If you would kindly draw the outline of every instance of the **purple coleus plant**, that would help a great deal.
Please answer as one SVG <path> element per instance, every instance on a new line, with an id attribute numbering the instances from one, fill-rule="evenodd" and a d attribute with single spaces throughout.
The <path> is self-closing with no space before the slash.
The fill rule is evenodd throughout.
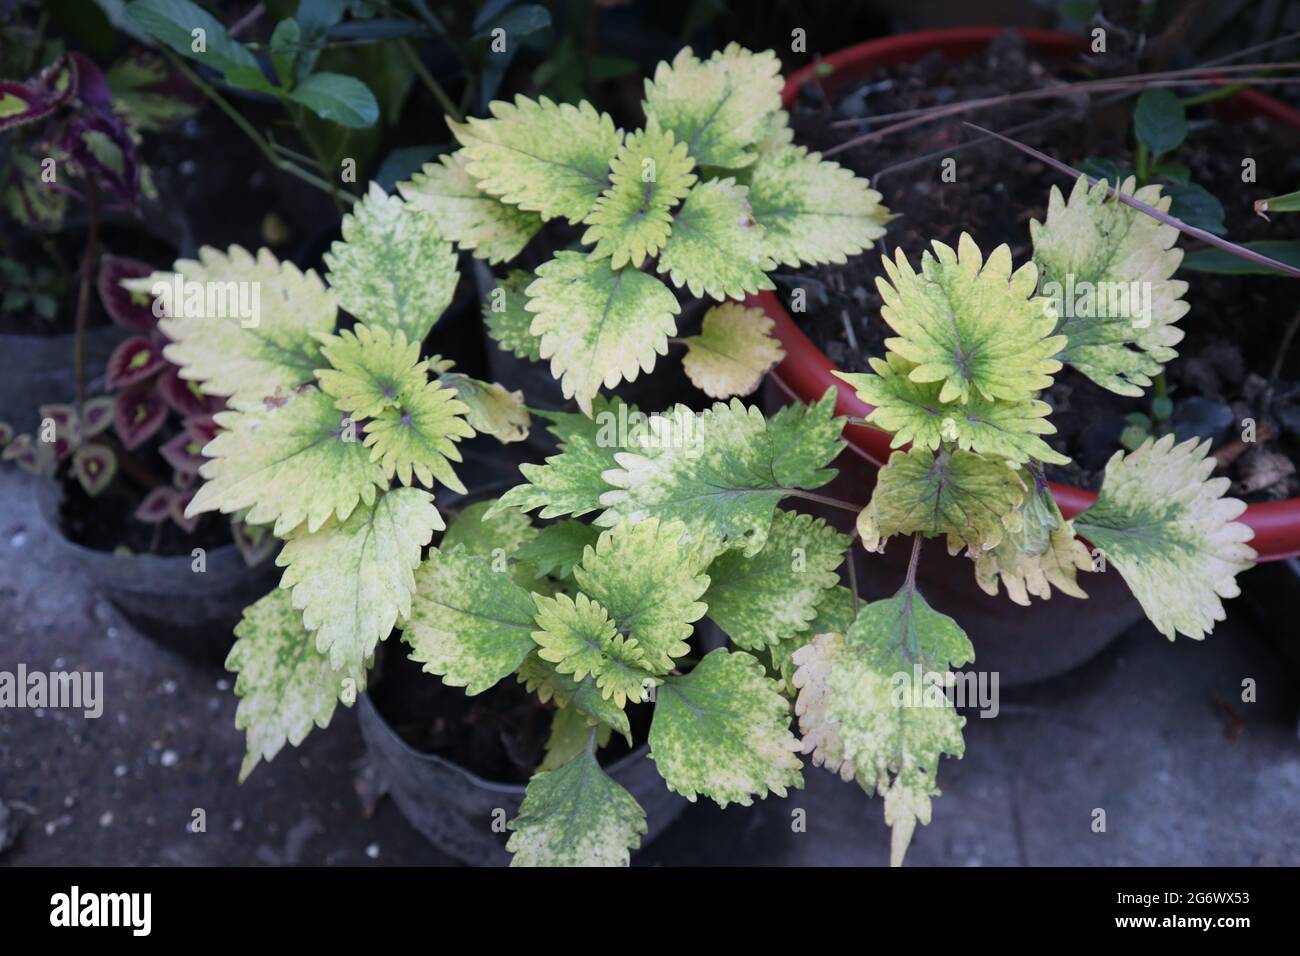
<path id="1" fill-rule="evenodd" d="M 39 123 L 39 131 L 29 149 L 38 159 L 53 158 L 57 168 L 66 169 L 71 176 L 57 176 L 47 184 L 50 189 L 81 196 L 69 179 L 94 180 L 109 208 L 134 208 L 140 198 L 141 168 L 127 119 L 115 111 L 108 83 L 99 68 L 84 54 L 69 51 L 27 81 L 0 81 L 0 132 Z M 30 174 L 31 164 L 15 164 L 15 169 L 25 168 Z M 28 193 L 19 191 L 20 199 Z"/>
<path id="2" fill-rule="evenodd" d="M 126 291 L 121 282 L 151 275 L 156 269 L 138 260 L 105 253 L 100 262 L 97 285 L 102 305 L 115 323 L 133 333 L 109 357 L 104 384 L 106 393 L 89 399 L 79 408 L 70 403 L 40 406 L 41 425 L 36 434 L 15 435 L 11 427 L 0 422 L 0 456 L 35 474 L 56 478 L 65 467 L 89 496 L 99 495 L 126 469 L 138 483 L 149 471 L 137 462 L 135 453 L 153 443 L 171 473 L 168 481 L 157 483 L 146 492 L 133 517 L 149 525 L 170 521 L 187 533 L 194 532 L 199 518 L 185 516 L 186 508 L 196 489 L 202 450 L 220 431 L 213 416 L 226 407 L 223 399 L 200 393 L 162 353 L 168 340 L 158 327 L 153 295 Z M 258 562 L 275 544 L 270 535 L 236 521 L 231 524 L 235 541 L 250 564 Z M 135 463 L 135 467 L 123 469 L 121 462 Z"/>

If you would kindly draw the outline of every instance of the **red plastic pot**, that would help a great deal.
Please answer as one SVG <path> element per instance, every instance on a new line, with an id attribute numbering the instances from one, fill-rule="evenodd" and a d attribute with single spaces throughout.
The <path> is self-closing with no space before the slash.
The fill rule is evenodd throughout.
<path id="1" fill-rule="evenodd" d="M 748 303 L 762 308 L 775 322 L 775 332 L 787 355 L 768 380 L 784 399 L 808 403 L 821 397 L 830 386 L 837 389 L 837 413 L 861 418 L 873 408 L 859 399 L 850 387 L 831 374 L 836 369 L 826 355 L 799 329 L 774 294 L 764 293 L 751 297 Z M 824 88 L 832 91 L 839 85 L 871 74 L 882 67 L 913 61 L 938 48 L 949 59 L 959 59 L 979 52 L 1005 30 L 1001 28 L 975 28 L 918 32 L 870 41 L 833 54 L 822 61 L 832 71 L 817 78 Z M 1264 562 L 1300 555 L 1300 498 L 1250 504 L 1241 520 L 1253 529 L 1255 536 L 1252 545 Z M 1263 115 L 1300 130 L 1300 113 L 1282 102 L 1249 89 L 1238 93 L 1227 102 L 1235 116 Z M 864 470 L 873 471 L 889 459 L 889 434 L 851 424 L 844 430 L 851 452 L 861 457 Z M 1085 44 L 1079 37 L 1049 31 L 1021 30 L 1028 43 L 1042 54 L 1061 57 L 1080 51 Z M 1097 499 L 1094 492 L 1053 482 L 1052 491 L 1065 517 L 1072 517 L 1087 509 Z M 790 75 L 783 92 L 783 103 L 789 108 L 803 85 L 815 77 L 813 66 Z"/>

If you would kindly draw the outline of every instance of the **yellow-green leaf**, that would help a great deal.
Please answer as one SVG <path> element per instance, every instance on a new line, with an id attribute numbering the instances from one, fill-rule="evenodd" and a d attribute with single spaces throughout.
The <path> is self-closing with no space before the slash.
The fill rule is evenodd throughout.
<path id="1" fill-rule="evenodd" d="M 701 334 L 684 339 L 688 350 L 683 358 L 683 368 L 693 383 L 711 397 L 721 399 L 750 394 L 757 388 L 765 374 L 786 356 L 778 341 L 770 335 L 774 322 L 760 309 L 744 307 L 738 303 L 725 303 L 713 307 L 703 316 Z"/>

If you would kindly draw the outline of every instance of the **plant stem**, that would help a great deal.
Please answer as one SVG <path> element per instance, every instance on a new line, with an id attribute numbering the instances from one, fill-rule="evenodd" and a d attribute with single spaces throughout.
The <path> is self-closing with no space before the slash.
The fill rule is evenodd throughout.
<path id="1" fill-rule="evenodd" d="M 75 315 L 74 358 L 76 397 L 78 410 L 85 404 L 85 340 L 92 280 L 95 270 L 99 228 L 99 189 L 94 172 L 87 172 L 86 177 L 86 198 L 88 217 L 86 242 L 82 258 L 77 310 Z"/>
<path id="2" fill-rule="evenodd" d="M 915 590 L 915 581 L 923 537 L 921 533 L 918 532 L 914 534 L 912 551 L 910 555 L 909 562 L 904 585 L 908 590 Z"/>
<path id="3" fill-rule="evenodd" d="M 859 533 L 856 524 L 851 534 L 847 551 L 849 587 L 851 592 L 853 611 L 853 616 L 857 617 L 860 606 L 860 602 L 855 558 L 853 545 L 859 538 Z"/>
<path id="4" fill-rule="evenodd" d="M 204 81 L 175 55 L 164 50 L 171 66 L 183 75 L 224 112 L 257 147 L 274 167 L 295 177 L 333 196 L 355 202 L 357 197 L 346 191 L 336 190 L 333 184 L 303 169 L 296 164 L 278 155 L 265 138 L 228 102 L 209 84 Z"/>
<path id="5" fill-rule="evenodd" d="M 1143 143 L 1139 142 L 1136 151 L 1136 170 L 1139 181 L 1139 185 L 1146 185 L 1149 179 L 1150 173 L 1150 153 L 1148 147 Z"/>
<path id="6" fill-rule="evenodd" d="M 856 514 L 862 510 L 859 506 L 843 500 L 798 489 L 783 489 L 786 495 L 819 503 Z"/>
<path id="7" fill-rule="evenodd" d="M 1203 93 L 1182 99 L 1183 107 L 1188 108 L 1213 102 L 1231 97 L 1248 88 L 1249 84 L 1243 83 L 1228 84 Z"/>
<path id="8" fill-rule="evenodd" d="M 426 68 L 415 51 L 405 39 L 400 39 L 397 44 L 406 60 L 448 115 L 452 117 L 456 122 L 464 122 L 464 117 L 459 108 L 444 89 Z"/>

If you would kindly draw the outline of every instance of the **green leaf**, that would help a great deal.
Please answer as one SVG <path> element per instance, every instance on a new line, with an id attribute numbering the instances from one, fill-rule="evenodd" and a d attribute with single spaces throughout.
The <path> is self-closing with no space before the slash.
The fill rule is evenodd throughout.
<path id="1" fill-rule="evenodd" d="M 606 510 L 595 522 L 607 528 L 622 520 L 641 521 L 654 516 L 665 522 L 682 520 L 692 542 L 715 554 L 739 546 L 748 557 L 758 553 L 764 546 L 777 502 L 794 489 L 819 487 L 834 474 L 824 468 L 839 452 L 842 420 L 833 419 L 834 389 L 830 390 L 813 408 L 791 407 L 767 422 L 757 408 L 746 408 L 738 399 L 698 414 L 681 405 L 662 416 L 652 417 L 634 452 L 616 453 L 617 469 L 605 472 L 604 481 L 615 487 L 599 498 Z"/>
<path id="2" fill-rule="evenodd" d="M 592 735 L 593 724 L 588 718 L 574 707 L 558 707 L 553 713 L 550 734 L 545 746 L 546 756 L 537 769 L 541 771 L 555 770 L 585 750 Z M 607 745 L 612 735 L 610 728 L 599 725 L 595 740 L 597 749 Z"/>
<path id="3" fill-rule="evenodd" d="M 591 751 L 585 748 L 560 768 L 538 773 L 529 781 L 519 815 L 507 824 L 512 831 L 507 847 L 514 855 L 511 866 L 626 866 L 647 828 L 645 813 L 632 795 L 604 772 Z"/>
<path id="4" fill-rule="evenodd" d="M 526 289 L 536 278 L 532 273 L 521 270 L 512 270 L 483 301 L 483 316 L 490 334 L 500 347 L 520 358 L 535 361 L 540 361 L 540 337 L 532 334 L 530 328 L 535 315 L 528 311 Z"/>
<path id="5" fill-rule="evenodd" d="M 349 128 L 359 129 L 374 126 L 379 118 L 379 106 L 367 85 L 354 77 L 330 72 L 317 72 L 308 76 L 289 93 L 289 98 L 305 106 L 322 119 L 334 122 Z"/>
<path id="6" fill-rule="evenodd" d="M 645 655 L 635 638 L 628 638 L 618 632 L 606 609 L 583 593 L 578 593 L 574 599 L 561 592 L 553 597 L 532 595 L 537 607 L 536 626 L 533 636 L 540 657 L 555 666 L 557 672 L 579 682 L 589 675 L 594 678 L 602 696 L 622 708 L 630 698 L 634 703 L 643 700 L 652 675 L 646 666 Z"/>
<path id="7" fill-rule="evenodd" d="M 620 632 L 637 642 L 644 659 L 644 666 L 659 674 L 674 668 L 674 659 L 688 652 L 693 623 L 703 617 L 707 608 L 699 600 L 709 586 L 709 577 L 699 573 L 703 565 L 683 542 L 685 527 L 678 523 L 663 523 L 653 518 L 640 522 L 620 524 L 602 534 L 594 546 L 586 549 L 582 563 L 573 570 L 579 587 L 608 610 Z"/>
<path id="8" fill-rule="evenodd" d="M 371 506 L 378 490 L 388 488 L 384 471 L 373 463 L 328 396 L 313 387 L 286 399 L 284 404 L 240 412 L 220 412 L 215 417 L 222 430 L 202 451 L 210 459 L 199 468 L 205 480 L 186 509 L 187 517 L 218 509 L 225 514 L 250 509 L 244 519 L 253 525 L 274 522 L 274 533 L 282 538 L 306 520 L 308 533 L 319 530 L 332 515 L 344 522 L 360 502 Z"/>
<path id="9" fill-rule="evenodd" d="M 260 760 L 272 760 L 287 742 L 297 747 L 314 726 L 327 727 L 340 698 L 349 704 L 366 685 L 365 668 L 337 671 L 331 668 L 327 656 L 317 650 L 302 621 L 302 615 L 293 609 L 288 592 L 276 589 L 247 607 L 235 632 L 237 639 L 225 663 L 227 669 L 238 674 L 234 691 L 241 699 L 235 715 L 235 728 L 247 732 L 247 753 L 240 769 L 240 782 L 247 778 Z"/>
<path id="10" fill-rule="evenodd" d="M 753 53 L 733 43 L 704 62 L 696 58 L 689 47 L 682 49 L 670 64 L 661 62 L 645 85 L 644 113 L 663 129 L 673 132 L 678 142 L 685 143 L 692 158 L 699 166 L 738 168 L 752 163 L 757 156 L 753 148 L 764 136 L 774 115 L 780 110 L 782 82 L 779 62 L 773 52 Z"/>
<path id="11" fill-rule="evenodd" d="M 529 692 L 535 692 L 542 703 L 555 702 L 557 707 L 572 707 L 601 726 L 618 731 L 630 745 L 632 740 L 629 721 L 624 709 L 610 697 L 605 697 L 591 676 L 578 681 L 567 675 L 559 674 L 554 665 L 544 661 L 534 649 L 519 666 L 517 678 Z"/>
<path id="12" fill-rule="evenodd" d="M 455 443 L 461 438 L 471 438 L 475 433 L 463 417 L 470 409 L 457 399 L 455 390 L 431 382 L 419 388 L 401 393 L 398 406 L 386 408 L 365 425 L 365 445 L 371 448 L 370 460 L 380 463 L 385 475 L 397 478 L 404 485 L 411 485 L 413 477 L 426 487 L 433 487 L 434 479 L 463 494 L 466 490 L 449 463 L 462 460 Z"/>
<path id="13" fill-rule="evenodd" d="M 1185 333 L 1174 325 L 1190 308 L 1182 298 L 1188 283 L 1171 278 L 1183 257 L 1174 246 L 1179 231 L 1107 196 L 1104 183 L 1090 188 L 1080 177 L 1066 202 L 1058 188 L 1051 189 L 1045 222 L 1030 221 L 1035 260 L 1041 272 L 1043 294 L 1052 299 L 1059 320 L 1056 331 L 1068 339 L 1060 357 L 1102 387 L 1122 395 L 1138 396 L 1176 353 L 1174 347 Z M 1162 211 L 1168 211 L 1171 200 L 1154 185 L 1135 190 L 1135 180 L 1126 180 L 1119 190 Z"/>
<path id="14" fill-rule="evenodd" d="M 666 273 L 677 288 L 687 286 L 694 297 L 707 295 L 720 301 L 775 288 L 766 273 L 776 267 L 765 251 L 765 230 L 753 218 L 746 189 L 731 179 L 713 179 L 698 184 L 692 188 L 673 220 L 671 233 L 659 256 L 656 268 L 660 274 Z"/>
<path id="15" fill-rule="evenodd" d="M 410 205 L 431 217 L 440 235 L 481 259 L 493 264 L 514 259 L 542 225 L 542 219 L 535 214 L 505 203 L 480 189 L 468 170 L 468 157 L 463 149 L 440 157 L 439 162 L 427 164 L 408 181 L 399 183 L 397 188 Z"/>
<path id="16" fill-rule="evenodd" d="M 765 798 L 769 791 L 784 797 L 789 787 L 802 788 L 802 764 L 795 755 L 801 746 L 789 729 L 789 708 L 776 683 L 764 676 L 761 665 L 750 654 L 719 649 L 707 654 L 688 675 L 668 677 L 659 689 L 650 734 L 651 756 L 668 787 L 693 802 L 701 792 L 724 807 L 733 801 L 749 807 L 754 795 Z"/>
<path id="17" fill-rule="evenodd" d="M 483 190 L 525 210 L 539 213 L 543 219 L 563 217 L 575 226 L 590 214 L 600 193 L 609 186 L 609 168 L 623 137 L 609 116 L 598 112 L 589 103 L 557 105 L 544 96 L 537 102 L 520 95 L 512 104 L 496 100 L 489 105 L 494 119 L 470 118 L 465 125 L 448 122 L 463 147 L 468 172 Z"/>
<path id="18" fill-rule="evenodd" d="M 240 246 L 231 246 L 226 254 L 207 246 L 199 249 L 199 261 L 181 260 L 174 265 L 184 284 L 179 302 L 174 302 L 174 275 L 162 272 L 126 285 L 130 290 L 148 292 L 161 282 L 169 290 L 161 296 L 167 315 L 159 320 L 159 328 L 172 340 L 163 353 L 174 364 L 180 366 L 182 379 L 199 382 L 203 393 L 225 396 L 232 408 L 259 406 L 266 396 L 281 396 L 314 380 L 314 371 L 322 365 L 316 334 L 333 332 L 338 314 L 334 295 L 313 271 L 301 272 L 290 262 L 280 263 L 270 251 L 262 248 L 255 258 Z M 197 290 L 210 296 L 218 314 L 207 315 L 206 301 L 187 301 Z M 247 297 L 242 304 L 257 307 L 252 318 L 236 305 L 242 293 Z"/>
<path id="19" fill-rule="evenodd" d="M 1186 271 L 1234 275 L 1266 275 L 1276 277 L 1283 275 L 1277 269 L 1251 261 L 1221 249 L 1207 248 L 1189 252 L 1182 261 L 1181 268 Z M 1245 248 L 1287 265 L 1300 269 L 1300 240 L 1260 240 L 1240 244 Z"/>
<path id="20" fill-rule="evenodd" d="M 591 401 L 602 385 L 611 388 L 623 380 L 634 381 L 642 370 L 648 373 L 654 368 L 656 355 L 667 355 L 668 337 L 676 332 L 675 316 L 680 309 L 675 296 L 661 281 L 630 267 L 615 271 L 605 260 L 592 260 L 581 253 L 563 251 L 537 269 L 537 279 L 529 287 L 527 309 L 535 314 L 530 333 L 541 336 L 540 357 L 550 360 L 552 376 L 560 378 L 564 398 L 575 398 L 585 414 L 591 414 Z"/>
<path id="21" fill-rule="evenodd" d="M 1018 401 L 992 400 L 973 392 L 966 404 L 940 402 L 941 385 L 936 382 L 924 383 L 913 381 L 909 376 L 915 365 L 900 355 L 890 352 L 883 358 L 869 359 L 874 374 L 834 372 L 836 376 L 854 388 L 859 398 L 875 407 L 866 420 L 892 434 L 891 448 L 911 444 L 935 450 L 946 440 L 964 450 L 1023 463 L 1032 459 L 1055 464 L 1066 464 L 1071 459 L 1055 451 L 1039 437 L 1057 431 L 1047 419 L 1053 409 L 1045 402 L 1027 397 Z"/>
<path id="22" fill-rule="evenodd" d="M 1139 96 L 1134 112 L 1134 128 L 1138 141 L 1149 149 L 1154 159 L 1175 149 L 1185 141 L 1188 130 L 1184 106 L 1181 100 L 1172 90 L 1165 88 L 1149 88 Z"/>
<path id="23" fill-rule="evenodd" d="M 500 499 L 494 511 L 513 507 L 525 512 L 538 508 L 541 519 L 570 515 L 577 517 L 600 508 L 602 495 L 610 490 L 610 485 L 601 475 L 616 465 L 614 460 L 615 448 L 602 448 L 580 436 L 574 436 L 559 455 L 548 457 L 543 465 L 527 463 L 519 467 L 527 482 L 510 489 Z"/>
<path id="24" fill-rule="evenodd" d="M 968 639 L 952 619 L 932 610 L 919 593 L 905 588 L 892 598 L 866 605 L 846 634 L 824 633 L 794 655 L 799 696 L 796 705 L 805 753 L 811 753 L 814 764 L 838 773 L 844 780 L 856 779 L 867 793 L 879 793 L 885 800 L 885 821 L 892 827 L 891 865 L 900 866 L 917 823 L 928 824 L 932 816 L 931 798 L 940 794 L 935 781 L 940 756 L 944 754 L 959 757 L 965 752 L 961 731 L 965 723 L 944 693 L 944 677 L 950 667 L 958 667 L 974 658 Z"/>
<path id="25" fill-rule="evenodd" d="M 1052 357 L 1067 343 L 1063 337 L 1051 335 L 1055 321 L 1046 301 L 1033 296 L 1038 272 L 1032 262 L 1013 272 L 1009 247 L 999 245 L 986 260 L 970 235 L 962 233 L 956 251 L 940 242 L 932 242 L 934 253 L 923 252 L 920 273 L 914 272 L 900 248 L 894 260 L 882 259 L 889 279 L 876 279 L 884 304 L 881 315 L 899 337 L 886 339 L 886 347 L 917 365 L 908 376 L 917 383 L 943 382 L 939 400 L 968 402 L 975 393 L 990 399 L 1020 401 L 1051 384 L 1051 377 L 1062 365 Z"/>
<path id="26" fill-rule="evenodd" d="M 275 89 L 266 78 L 252 53 L 244 46 L 231 38 L 225 27 L 202 8 L 186 0 L 134 0 L 125 9 L 126 19 L 139 30 L 143 31 L 183 56 L 210 67 L 223 74 L 230 84 L 240 88 L 271 93 Z"/>
<path id="27" fill-rule="evenodd" d="M 517 511 L 505 511 L 489 514 L 497 499 L 491 499 L 471 504 L 463 508 L 451 519 L 440 545 L 441 550 L 449 552 L 460 546 L 468 553 L 492 559 L 498 551 L 504 556 L 512 556 L 538 536 L 540 530 L 533 526 L 527 516 Z"/>
<path id="28" fill-rule="evenodd" d="M 774 322 L 759 308 L 745 308 L 739 303 L 727 302 L 710 308 L 703 316 L 701 334 L 684 339 L 687 351 L 683 359 L 683 368 L 693 383 L 711 397 L 720 399 L 749 394 L 756 390 L 764 375 L 786 356 L 778 340 L 770 335 Z"/>
<path id="29" fill-rule="evenodd" d="M 836 570 L 844 559 L 850 539 L 819 519 L 778 509 L 762 551 L 749 559 L 732 550 L 721 555 L 709 566 L 710 586 L 703 599 L 710 616 L 739 647 L 754 650 L 776 644 L 809 627 L 817 615 L 817 606 L 827 591 L 839 584 Z"/>
<path id="30" fill-rule="evenodd" d="M 671 131 L 661 131 L 652 118 L 646 129 L 629 134 L 611 163 L 610 187 L 600 195 L 586 221 L 590 227 L 582 237 L 582 243 L 596 245 L 591 254 L 592 259 L 611 257 L 610 266 L 616 270 L 627 264 L 639 269 L 647 256 L 655 256 L 668 238 L 671 228 L 670 210 L 685 197 L 697 178 L 693 172 L 694 162 L 687 153 L 686 144 L 675 141 Z"/>
<path id="31" fill-rule="evenodd" d="M 1234 520 L 1246 510 L 1244 501 L 1222 497 L 1231 485 L 1227 477 L 1210 478 L 1217 462 L 1207 455 L 1211 442 L 1192 439 L 1175 446 L 1172 434 L 1153 441 L 1149 440 L 1128 456 L 1118 451 L 1108 462 L 1098 500 L 1074 522 L 1075 530 L 1093 543 L 1118 570 L 1156 628 L 1172 641 L 1177 633 L 1201 640 L 1225 614 L 1220 598 L 1236 597 L 1240 592 L 1234 576 L 1254 564 L 1256 553 L 1246 544 L 1254 535 L 1249 527 Z"/>
<path id="32" fill-rule="evenodd" d="M 427 385 L 427 361 L 419 360 L 420 344 L 418 340 L 409 342 L 401 328 L 392 333 L 382 325 L 373 327 L 358 323 L 352 330 L 344 330 L 335 335 L 320 335 L 321 352 L 332 367 L 315 371 L 321 389 L 333 399 L 336 408 L 357 418 L 372 418 L 388 408 L 398 406 L 404 393 L 415 392 Z"/>
<path id="33" fill-rule="evenodd" d="M 361 669 L 380 641 L 386 638 L 398 620 L 407 618 L 415 585 L 413 572 L 434 530 L 442 530 L 443 522 L 428 492 L 403 487 L 378 496 L 372 504 L 354 509 L 345 521 L 330 520 L 313 533 L 300 528 L 288 538 L 275 564 L 286 569 L 279 587 L 292 590 L 294 609 L 302 610 L 305 627 L 314 633 L 318 651 L 328 656 L 333 669 Z"/>
<path id="34" fill-rule="evenodd" d="M 1188 225 L 1199 228 L 1216 235 L 1226 235 L 1225 212 L 1220 200 L 1199 184 L 1188 182 L 1183 184 L 1173 180 L 1164 187 L 1165 191 L 1172 199 L 1172 204 L 1169 210 L 1170 214 Z"/>
<path id="35" fill-rule="evenodd" d="M 548 575 L 563 579 L 571 577 L 575 566 L 581 563 L 586 547 L 595 545 L 600 533 L 598 529 L 577 520 L 563 520 L 537 530 L 537 534 L 521 546 L 516 556 L 520 561 L 530 563 L 539 577 Z"/>
<path id="36" fill-rule="evenodd" d="M 895 451 L 879 474 L 871 502 L 858 519 L 860 535 L 867 550 L 882 550 L 884 540 L 896 534 L 920 533 L 928 537 L 947 535 L 950 551 L 964 545 L 974 554 L 996 547 L 1003 539 L 1006 520 L 1021 504 L 1026 492 L 1016 472 L 1001 461 L 984 459 L 970 452 L 945 448 L 936 453 L 915 446 L 907 452 Z"/>
<path id="37" fill-rule="evenodd" d="M 441 383 L 455 391 L 457 399 L 467 407 L 466 420 L 474 432 L 491 435 L 504 444 L 526 440 L 531 422 L 522 390 L 510 391 L 498 383 L 481 381 L 459 373 L 445 373 L 440 376 Z"/>
<path id="38" fill-rule="evenodd" d="M 325 257 L 329 281 L 343 307 L 365 323 L 403 331 L 410 342 L 421 343 L 446 309 L 454 294 L 458 278 L 456 257 L 450 243 L 439 237 L 439 223 L 432 216 L 394 196 L 387 196 L 377 184 L 371 183 L 367 196 L 342 219 L 343 242 L 335 242 Z"/>
<path id="39" fill-rule="evenodd" d="M 415 573 L 416 591 L 408 620 L 402 625 L 404 641 L 411 647 L 411 659 L 423 664 L 425 671 L 439 675 L 448 686 L 464 687 L 469 695 L 481 693 L 517 669 L 535 646 L 531 634 L 534 628 L 535 607 L 529 592 L 513 582 L 505 570 L 495 570 L 492 559 L 458 549 L 434 549 Z"/>
<path id="40" fill-rule="evenodd" d="M 977 584 L 989 595 L 997 596 L 999 578 L 1012 602 L 1029 607 L 1029 594 L 1049 600 L 1053 584 L 1058 590 L 1077 598 L 1087 598 L 1086 594 L 1076 582 L 1077 571 L 1092 571 L 1093 563 L 1087 547 L 1076 538 L 1072 524 L 1063 518 L 1049 488 L 1043 486 L 1029 495 L 1016 515 L 1021 527 L 1008 530 L 1004 540 L 994 548 L 975 556 Z"/>
<path id="41" fill-rule="evenodd" d="M 1267 213 L 1300 212 L 1300 190 L 1293 192 L 1256 201 L 1254 205 L 1254 211 L 1263 218 L 1268 219 Z"/>
<path id="42" fill-rule="evenodd" d="M 799 649 L 811 643 L 817 635 L 833 632 L 844 633 L 851 626 L 857 610 L 852 592 L 846 587 L 839 585 L 824 592 L 816 607 L 816 616 L 806 629 L 795 633 L 769 648 L 774 676 L 778 678 L 787 697 L 793 700 L 798 692 L 793 683 L 793 675 L 796 669 L 793 658 Z"/>
<path id="43" fill-rule="evenodd" d="M 885 225 L 894 217 L 881 202 L 881 194 L 870 187 L 868 181 L 804 148 L 788 145 L 762 153 L 749 176 L 749 198 L 754 219 L 764 228 L 764 253 L 775 262 L 793 267 L 806 264 L 845 263 L 848 256 L 860 254 L 885 234 Z"/>

